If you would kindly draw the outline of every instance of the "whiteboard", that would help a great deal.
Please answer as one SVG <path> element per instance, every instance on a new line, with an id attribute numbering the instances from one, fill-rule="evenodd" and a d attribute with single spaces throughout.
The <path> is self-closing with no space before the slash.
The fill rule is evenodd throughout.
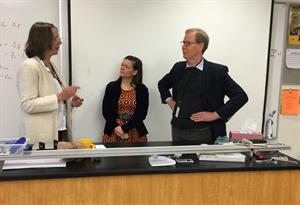
<path id="1" fill-rule="evenodd" d="M 150 141 L 162 141 L 171 139 L 171 129 L 170 124 L 171 112 L 167 105 L 161 104 L 157 83 L 171 68 L 175 62 L 183 60 L 181 52 L 180 42 L 183 38 L 185 29 L 192 27 L 200 27 L 207 31 L 210 38 L 210 44 L 204 56 L 207 60 L 227 65 L 229 69 L 229 74 L 242 86 L 249 96 L 249 101 L 227 124 L 227 130 L 237 130 L 244 121 L 252 121 L 257 125 L 257 129 L 261 131 L 265 90 L 268 50 L 269 32 L 272 0 L 178 0 L 174 1 L 164 0 L 157 1 L 149 0 L 84 0 L 72 0 L 71 5 L 72 67 L 73 84 L 81 86 L 80 95 L 85 98 L 84 105 L 73 113 L 73 138 L 90 138 L 100 142 L 105 121 L 103 120 L 101 106 L 106 84 L 118 78 L 120 62 L 127 55 L 137 55 L 143 62 L 144 82 L 149 89 L 150 97 L 149 111 L 145 123 L 149 131 L 148 137 Z"/>
<path id="2" fill-rule="evenodd" d="M 58 26 L 59 26 L 59 1 L 57 0 L 0 0 L 0 92 L 1 96 L 0 105 L 0 137 L 16 137 L 20 136 L 19 124 L 20 122 L 20 108 L 16 85 L 16 74 L 21 62 L 27 58 L 24 52 L 24 47 L 28 37 L 29 30 L 32 24 L 38 21 L 43 21 L 50 22 Z M 52 60 L 54 60 L 55 64 L 59 65 L 60 61 L 58 56 Z"/>

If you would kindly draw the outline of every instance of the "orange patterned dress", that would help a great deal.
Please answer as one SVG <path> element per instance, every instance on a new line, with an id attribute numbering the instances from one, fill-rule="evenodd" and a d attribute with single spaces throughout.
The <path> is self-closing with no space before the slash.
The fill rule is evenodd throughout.
<path id="1" fill-rule="evenodd" d="M 127 123 L 133 115 L 136 108 L 136 89 L 126 90 L 121 89 L 121 94 L 118 103 L 118 118 L 116 121 L 119 126 L 123 126 L 122 125 Z M 118 136 L 113 132 L 110 136 L 106 134 L 103 135 L 103 142 L 106 143 L 128 142 L 147 142 L 147 136 L 145 135 L 140 137 L 138 132 L 135 128 L 126 133 L 130 136 L 126 139 L 123 139 Z"/>

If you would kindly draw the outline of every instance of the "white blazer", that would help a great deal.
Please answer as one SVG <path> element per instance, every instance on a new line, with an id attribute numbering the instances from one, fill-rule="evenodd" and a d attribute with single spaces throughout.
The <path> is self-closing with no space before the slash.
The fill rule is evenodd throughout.
<path id="1" fill-rule="evenodd" d="M 42 142 L 46 143 L 46 148 L 53 148 L 53 141 L 58 139 L 58 110 L 57 89 L 52 76 L 48 72 L 42 60 L 37 57 L 33 57 L 24 61 L 19 68 L 17 75 L 17 86 L 23 118 L 21 121 L 21 126 L 22 134 L 26 136 L 29 143 L 34 144 L 34 148 L 38 148 L 38 143 Z M 69 132 L 69 136 L 71 136 L 71 104 L 69 99 L 67 105 L 66 119 L 67 121 L 67 129 Z M 66 84 L 54 64 L 51 62 L 60 80 L 66 88 Z"/>

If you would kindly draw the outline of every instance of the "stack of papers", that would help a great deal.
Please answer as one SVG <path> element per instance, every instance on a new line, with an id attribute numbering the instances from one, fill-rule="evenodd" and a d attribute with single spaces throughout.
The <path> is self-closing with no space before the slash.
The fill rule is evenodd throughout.
<path id="1" fill-rule="evenodd" d="M 62 159 L 24 159 L 20 160 L 5 160 L 3 167 L 3 170 L 16 169 L 35 168 L 40 168 L 59 167 L 66 167 L 66 161 L 65 161 Z"/>
<path id="2" fill-rule="evenodd" d="M 102 144 L 98 145 L 95 145 L 95 149 L 106 149 L 106 147 Z"/>
<path id="3" fill-rule="evenodd" d="M 151 166 L 171 166 L 176 164 L 176 161 L 168 157 L 164 156 L 150 156 L 149 158 L 149 162 Z"/>
<path id="4" fill-rule="evenodd" d="M 198 154 L 198 157 L 200 161 L 219 161 L 236 162 L 245 162 L 246 158 L 246 156 L 240 153 L 224 153 L 222 154 L 208 154 L 202 155 L 204 154 Z"/>

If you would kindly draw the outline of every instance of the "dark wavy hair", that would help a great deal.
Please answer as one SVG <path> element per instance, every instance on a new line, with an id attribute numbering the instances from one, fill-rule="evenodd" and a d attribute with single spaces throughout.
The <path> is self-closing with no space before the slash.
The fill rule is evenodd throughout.
<path id="1" fill-rule="evenodd" d="M 37 56 L 41 59 L 43 59 L 46 50 L 51 48 L 53 37 L 52 28 L 56 28 L 53 24 L 44 22 L 35 22 L 31 27 L 29 33 L 28 39 L 25 45 L 25 52 L 28 58 L 32 57 Z"/>
<path id="2" fill-rule="evenodd" d="M 129 55 L 124 58 L 125 59 L 126 59 L 132 62 L 133 62 L 133 69 L 137 71 L 137 73 L 132 79 L 131 84 L 135 85 L 143 83 L 142 82 L 143 75 L 142 70 L 142 61 L 138 58 L 134 56 Z"/>

